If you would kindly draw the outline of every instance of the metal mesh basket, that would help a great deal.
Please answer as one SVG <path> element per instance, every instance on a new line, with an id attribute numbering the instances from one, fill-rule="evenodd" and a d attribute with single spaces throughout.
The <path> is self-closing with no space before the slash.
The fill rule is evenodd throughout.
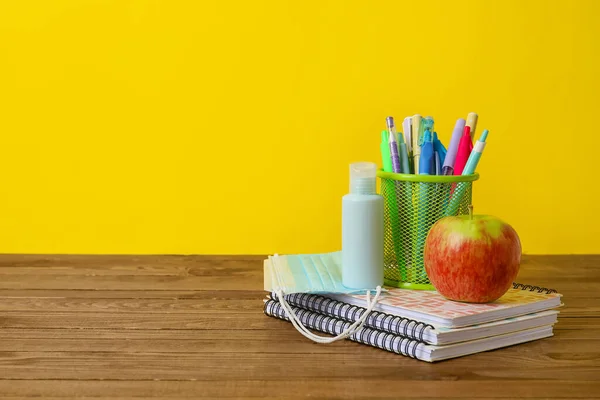
<path id="1" fill-rule="evenodd" d="M 472 182 L 479 178 L 478 174 L 462 176 L 438 176 L 397 174 L 380 171 L 377 174 L 380 179 L 380 192 L 384 199 L 384 224 L 385 228 L 384 249 L 384 277 L 387 285 L 405 288 L 433 290 L 424 268 L 423 255 L 425 240 L 432 225 L 441 218 L 447 216 L 468 214 L 472 196 Z"/>

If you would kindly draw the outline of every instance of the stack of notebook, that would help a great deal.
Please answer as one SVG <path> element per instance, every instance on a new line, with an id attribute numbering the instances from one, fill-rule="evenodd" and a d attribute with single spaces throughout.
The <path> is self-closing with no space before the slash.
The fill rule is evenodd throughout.
<path id="1" fill-rule="evenodd" d="M 374 310 L 368 317 L 363 327 L 347 339 L 424 361 L 433 362 L 501 348 L 552 336 L 558 313 L 557 308 L 561 306 L 561 296 L 555 290 L 515 283 L 503 297 L 493 303 L 483 304 L 472 304 L 449 301 L 434 291 L 409 290 L 387 287 Z M 287 301 L 303 324 L 314 331 L 335 335 L 340 334 L 364 313 L 367 303 L 366 296 L 350 294 L 319 294 L 297 293 L 284 296 Z M 268 316 L 290 321 L 274 293 L 270 293 L 265 301 L 264 312 Z"/>

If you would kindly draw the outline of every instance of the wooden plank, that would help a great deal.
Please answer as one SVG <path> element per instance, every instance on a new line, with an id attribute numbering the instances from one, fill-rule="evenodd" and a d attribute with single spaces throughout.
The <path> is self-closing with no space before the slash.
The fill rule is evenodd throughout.
<path id="1" fill-rule="evenodd" d="M 199 299 L 224 300 L 228 299 L 241 300 L 255 300 L 260 299 L 266 296 L 267 292 L 260 290 L 143 290 L 97 290 L 93 289 L 87 290 L 61 289 L 0 289 L 0 298 L 9 299 L 23 298 L 42 299 L 58 298 L 61 299 L 168 299 L 172 300 L 181 299 Z"/>
<path id="2" fill-rule="evenodd" d="M 92 311 L 83 313 L 61 312 L 48 312 L 38 311 L 34 312 L 12 311 L 4 311 L 0 316 L 0 328 L 55 329 L 59 328 L 80 329 L 101 329 L 105 328 L 118 329 L 192 329 L 196 330 L 233 329 L 239 330 L 254 329 L 264 329 L 269 330 L 280 329 L 284 326 L 291 328 L 289 323 L 265 316 L 262 312 L 262 302 L 258 301 L 250 304 L 248 309 L 243 312 L 236 311 L 215 313 L 167 313 L 163 314 L 152 312 L 124 313 L 98 312 Z M 600 325 L 600 318 L 590 317 L 578 317 L 572 318 L 559 316 L 559 322 L 556 329 L 597 329 Z M 253 307 L 255 312 L 250 312 Z"/>
<path id="3" fill-rule="evenodd" d="M 161 276 L 129 275 L 124 276 L 64 275 L 58 275 L 35 277 L 28 275 L 4 275 L 0 281 L 0 289 L 60 289 L 83 290 L 135 290 L 139 291 L 184 290 L 263 290 L 263 278 L 261 273 L 249 273 L 242 276 L 232 276 L 228 275 L 222 276 Z"/>
<path id="4" fill-rule="evenodd" d="M 262 303 L 256 302 L 255 307 L 256 313 L 244 313 L 234 312 L 223 314 L 190 313 L 180 314 L 134 313 L 136 314 L 96 312 L 91 311 L 86 313 L 46 312 L 3 312 L 0 316 L 0 328 L 26 328 L 33 329 L 56 328 L 94 329 L 98 328 L 137 329 L 232 329 L 240 330 L 251 329 L 278 329 L 268 317 L 262 315 Z"/>
<path id="5" fill-rule="evenodd" d="M 93 400 L 116 400 L 140 400 L 140 397 L 136 396 L 128 397 L 123 396 L 107 397 L 104 396 L 100 397 L 93 396 Z M 299 393 L 290 394 L 289 392 L 284 394 L 278 395 L 277 399 L 296 400 L 306 399 L 307 397 Z M 273 400 L 274 396 L 269 396 L 265 397 L 252 395 L 247 397 L 240 397 L 236 395 L 224 397 L 226 398 L 250 398 L 253 400 Z M 400 397 L 404 400 L 429 400 L 438 399 L 441 397 L 420 397 L 404 396 Z M 178 400 L 188 398 L 188 396 L 174 397 L 170 396 L 166 397 L 160 396 L 162 397 L 151 397 L 152 399 L 169 400 Z M 327 400 L 347 400 L 350 398 L 356 398 L 353 396 L 347 396 L 343 397 L 335 396 L 327 396 Z M 8 397 L 3 397 L 2 400 L 28 400 L 32 397 L 15 397 L 12 396 Z M 487 400 L 494 400 L 505 399 L 508 397 L 482 397 L 480 396 L 476 398 L 484 398 Z M 530 400 L 547 400 L 551 397 L 525 397 Z M 64 399 L 64 397 L 53 397 L 44 396 L 44 400 L 53 400 Z M 588 400 L 600 400 L 600 397 L 584 397 Z M 466 397 L 455 397 L 458 398 L 468 398 Z M 220 395 L 219 398 L 225 398 Z"/>
<path id="6" fill-rule="evenodd" d="M 259 261 L 265 259 L 266 255 L 74 255 L 62 255 L 58 254 L 54 255 L 34 254 L 0 254 L 0 267 L 18 268 L 41 267 L 74 267 L 79 268 L 85 266 L 95 266 L 103 268 L 117 266 L 121 265 L 135 267 L 142 267 L 150 265 L 159 266 L 179 267 L 183 265 L 191 264 L 198 265 L 203 268 L 210 268 L 212 265 L 225 262 L 243 263 L 247 261 Z"/>
<path id="7" fill-rule="evenodd" d="M 130 299 L 97 299 L 75 298 L 12 298 L 0 297 L 0 312 L 35 312 L 39 311 L 81 313 L 95 312 L 100 313 L 128 313 L 187 314 L 191 313 L 198 314 L 209 314 L 233 312 L 238 313 L 250 312 L 255 314 L 262 306 L 260 295 L 255 294 L 253 300 L 243 299 Z M 214 292 L 217 296 L 219 292 Z"/>
<path id="8" fill-rule="evenodd" d="M 211 289 L 248 290 L 261 290 L 263 285 L 262 270 L 263 256 L 244 256 L 240 257 L 230 256 L 34 256 L 0 255 L 0 289 L 63 289 L 86 290 L 193 290 Z"/>
<path id="9" fill-rule="evenodd" d="M 222 296 L 220 291 L 204 291 L 203 293 L 197 292 L 192 296 L 176 298 L 151 299 L 143 298 L 90 298 L 86 296 L 80 297 L 57 298 L 47 297 L 6 297 L 0 296 L 0 312 L 32 312 L 39 311 L 62 312 L 80 312 L 85 313 L 94 312 L 133 313 L 147 312 L 152 313 L 213 313 L 234 312 L 238 313 L 249 312 L 256 313 L 262 305 L 261 300 L 266 293 L 255 291 L 239 298 L 232 293 L 229 297 Z M 590 317 L 600 315 L 600 304 L 596 304 L 588 299 L 578 298 L 572 299 L 564 299 L 566 305 L 560 309 L 560 317 L 586 316 Z"/>
<path id="10" fill-rule="evenodd" d="M 112 397 L 161 398 L 169 397 L 184 398 L 273 398 L 281 399 L 294 398 L 361 399 L 397 399 L 404 394 L 412 396 L 435 398 L 555 398 L 575 399 L 598 395 L 600 388 L 600 382 L 582 381 L 573 386 L 568 379 L 551 379 L 526 381 L 520 380 L 503 380 L 461 381 L 458 376 L 451 380 L 441 381 L 403 380 L 401 388 L 393 378 L 411 374 L 409 368 L 406 371 L 398 370 L 393 377 L 366 379 L 331 378 L 290 380 L 283 376 L 275 380 L 258 380 L 242 379 L 231 381 L 224 381 L 217 378 L 207 381 L 99 381 L 79 380 L 75 381 L 55 380 L 0 380 L 0 396 L 43 397 Z"/>
<path id="11" fill-rule="evenodd" d="M 177 291 L 186 290 L 263 290 L 262 270 L 258 270 L 255 266 L 250 266 L 245 274 L 232 275 L 226 274 L 221 275 L 213 274 L 204 276 L 156 275 L 93 275 L 59 274 L 35 276 L 28 274 L 19 275 L 15 274 L 2 275 L 0 282 L 0 290 L 21 290 L 25 289 L 48 290 L 101 290 L 156 291 L 173 290 Z M 593 293 L 600 284 L 600 276 L 593 276 L 561 280 L 557 279 L 543 279 L 527 278 L 524 273 L 516 281 L 539 286 L 554 288 L 567 297 L 579 297 L 586 293 Z"/>
<path id="12" fill-rule="evenodd" d="M 324 346 L 317 346 L 293 332 L 273 335 L 260 331 L 233 335 L 228 331 L 220 331 L 216 334 L 209 331 L 201 331 L 186 335 L 178 333 L 170 337 L 164 331 L 157 335 L 152 331 L 135 332 L 138 335 L 120 331 L 112 334 L 98 334 L 94 332 L 85 331 L 78 335 L 68 332 L 52 332 L 41 337 L 36 337 L 29 332 L 24 333 L 22 338 L 4 334 L 0 338 L 0 350 L 4 355 L 17 352 L 26 353 L 59 352 L 67 354 L 81 352 L 91 353 L 98 352 L 135 353 L 180 353 L 184 355 L 209 353 L 240 354 L 295 354 L 310 353 L 312 357 L 321 354 L 341 354 L 349 356 L 359 353 L 368 358 L 373 349 L 354 343 L 348 343 Z M 520 352 L 527 352 L 529 357 L 533 359 L 540 357 L 546 361 L 548 357 L 564 360 L 586 348 L 592 349 L 585 353 L 593 360 L 598 360 L 600 349 L 600 339 L 590 338 L 568 339 L 559 333 L 557 341 L 541 341 L 503 349 L 498 356 L 512 357 Z M 474 360 L 473 356 L 469 356 L 470 361 Z M 540 354 L 530 354 L 537 351 Z"/>
<path id="13" fill-rule="evenodd" d="M 277 399 L 296 400 L 305 399 L 308 398 L 300 393 L 289 394 L 291 393 L 287 393 L 278 396 Z M 105 400 L 109 399 L 114 400 L 140 400 L 140 397 L 135 396 L 131 397 L 118 396 L 116 397 L 98 397 L 94 396 L 93 400 Z M 251 395 L 247 397 L 240 397 L 237 395 L 233 395 L 232 397 L 228 396 L 225 398 L 250 398 L 253 400 L 274 400 L 273 396 L 264 397 Z M 441 397 L 422 397 L 402 396 L 402 400 L 427 400 L 438 399 Z M 152 399 L 169 400 L 178 400 L 188 398 L 188 396 L 176 397 L 170 396 L 166 397 L 160 396 L 162 397 L 151 397 Z M 349 397 L 327 396 L 327 400 L 347 400 L 350 398 L 354 398 L 354 396 Z M 29 399 L 32 397 L 11 397 L 3 397 L 3 400 L 20 400 Z M 482 397 L 480 396 L 476 398 L 484 398 L 487 400 L 493 400 L 506 399 L 506 397 Z M 551 399 L 548 397 L 525 397 L 530 400 L 546 400 Z M 51 400 L 64 399 L 64 397 L 52 397 L 44 396 L 44 400 Z M 584 397 L 588 400 L 600 400 L 600 397 Z M 455 397 L 458 398 L 469 398 L 467 397 Z M 219 398 L 223 398 L 220 395 Z"/>
<path id="14" fill-rule="evenodd" d="M 56 347 L 63 341 L 66 343 L 70 340 L 76 341 L 80 340 L 99 341 L 98 346 L 105 346 L 101 342 L 108 340 L 123 341 L 124 343 L 147 340 L 182 341 L 211 341 L 223 339 L 234 341 L 248 342 L 265 341 L 284 346 L 289 351 L 297 344 L 289 345 L 288 341 L 313 345 L 313 343 L 296 332 L 290 324 L 282 321 L 275 329 L 263 330 L 259 329 L 251 330 L 235 330 L 231 329 L 199 330 L 186 329 L 182 330 L 172 329 L 153 330 L 100 328 L 90 329 L 39 329 L 5 328 L 0 331 L 0 351 L 10 351 L 15 349 L 7 344 L 13 340 L 28 341 L 27 346 L 33 346 L 35 341 L 54 341 L 50 350 L 61 350 Z M 600 338 L 596 329 L 560 329 L 561 323 L 554 327 L 555 337 L 560 338 L 560 344 L 564 341 L 587 340 L 595 340 Z M 312 352 L 322 351 L 338 344 L 336 343 L 331 345 L 306 348 Z M 548 343 L 558 344 L 557 340 L 552 340 Z M 28 347 L 20 350 L 37 350 Z M 153 346 L 152 351 L 157 349 Z"/>
<path id="15" fill-rule="evenodd" d="M 0 276 L 11 275 L 31 275 L 42 276 L 49 275 L 102 276 L 125 276 L 129 275 L 140 276 L 235 276 L 241 274 L 245 275 L 249 272 L 247 266 L 252 265 L 252 270 L 259 269 L 262 274 L 262 261 L 254 258 L 242 259 L 216 259 L 211 260 L 191 258 L 177 262 L 177 257 L 172 257 L 169 262 L 159 261 L 155 263 L 151 260 L 133 263 L 127 262 L 108 264 L 108 259 L 102 259 L 102 262 L 88 262 L 77 264 L 72 261 L 51 263 L 47 265 L 19 265 L 3 263 L 0 255 Z"/>

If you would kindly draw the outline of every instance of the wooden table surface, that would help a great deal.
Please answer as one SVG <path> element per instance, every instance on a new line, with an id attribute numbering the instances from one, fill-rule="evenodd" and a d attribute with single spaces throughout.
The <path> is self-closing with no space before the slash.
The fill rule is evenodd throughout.
<path id="1" fill-rule="evenodd" d="M 305 339 L 287 322 L 263 315 L 262 256 L 64 256 L 0 255 L 0 398 L 57 398 L 78 397 L 103 398 L 256 398 L 269 399 L 292 398 L 389 398 L 600 398 L 600 256 L 532 256 L 524 258 L 518 282 L 557 288 L 564 296 L 564 304 L 553 337 L 517 346 L 430 364 L 348 341 L 319 345 Z"/>

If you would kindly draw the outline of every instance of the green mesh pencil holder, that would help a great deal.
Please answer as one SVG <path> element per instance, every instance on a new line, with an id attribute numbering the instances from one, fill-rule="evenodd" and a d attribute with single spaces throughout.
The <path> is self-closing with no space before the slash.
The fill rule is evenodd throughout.
<path id="1" fill-rule="evenodd" d="M 410 289 L 434 290 L 424 269 L 423 254 L 425 240 L 430 229 L 435 222 L 444 217 L 468 214 L 472 196 L 472 183 L 479 178 L 479 174 L 451 176 L 439 176 L 389 173 L 378 170 L 377 175 L 380 179 L 380 193 L 384 199 L 384 276 L 386 285 Z"/>

